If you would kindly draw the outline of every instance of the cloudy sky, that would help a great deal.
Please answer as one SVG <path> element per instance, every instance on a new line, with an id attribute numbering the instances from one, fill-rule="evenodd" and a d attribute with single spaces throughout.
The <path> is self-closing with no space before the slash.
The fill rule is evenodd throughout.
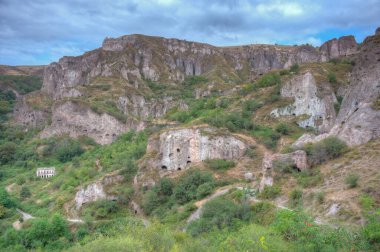
<path id="1" fill-rule="evenodd" d="M 292 1 L 272 0 L 184 0 L 114 0 L 110 1 L 102 0 L 0 0 L 0 64 L 19 65 L 30 65 L 47 64 L 57 60 L 64 55 L 79 55 L 86 51 L 99 47 L 105 37 L 115 37 L 133 33 L 177 38 L 208 43 L 220 46 L 258 43 L 281 44 L 291 44 L 310 43 L 316 46 L 329 39 L 352 33 L 360 43 L 365 36 L 373 34 L 376 27 L 380 25 L 380 0 L 296 0 Z"/>

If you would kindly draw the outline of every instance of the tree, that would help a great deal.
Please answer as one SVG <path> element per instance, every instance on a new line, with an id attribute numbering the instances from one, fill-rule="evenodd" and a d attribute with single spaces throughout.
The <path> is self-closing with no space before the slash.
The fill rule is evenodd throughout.
<path id="1" fill-rule="evenodd" d="M 24 186 L 21 188 L 20 194 L 20 198 L 23 200 L 24 200 L 30 197 L 31 195 L 31 193 L 28 187 Z"/>
<path id="2" fill-rule="evenodd" d="M 9 142 L 4 143 L 6 144 L 0 145 L 0 164 L 6 164 L 13 160 L 16 152 L 16 147 L 17 147 L 15 143 Z"/>

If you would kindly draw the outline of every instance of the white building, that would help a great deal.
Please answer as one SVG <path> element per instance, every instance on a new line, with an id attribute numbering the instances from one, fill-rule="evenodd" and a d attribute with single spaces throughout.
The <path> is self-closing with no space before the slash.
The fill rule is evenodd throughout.
<path id="1" fill-rule="evenodd" d="M 42 168 L 37 168 L 36 175 L 37 177 L 44 178 L 48 178 L 54 176 L 55 176 L 55 167 L 44 167 Z"/>

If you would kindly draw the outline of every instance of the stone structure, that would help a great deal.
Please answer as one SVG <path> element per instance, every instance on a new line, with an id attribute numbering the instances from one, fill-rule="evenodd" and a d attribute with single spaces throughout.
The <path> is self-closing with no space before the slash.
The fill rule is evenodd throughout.
<path id="1" fill-rule="evenodd" d="M 48 178 L 56 175 L 55 168 L 56 167 L 44 167 L 42 168 L 37 168 L 36 175 L 37 177 L 44 178 Z"/>
<path id="2" fill-rule="evenodd" d="M 230 135 L 215 134 L 215 130 L 210 128 L 186 128 L 180 129 L 170 130 L 160 134 L 158 138 L 153 138 L 149 140 L 147 153 L 158 153 L 154 166 L 163 171 L 169 171 L 182 170 L 193 164 L 199 163 L 208 159 L 235 159 L 243 156 L 248 145 L 236 138 Z"/>
<path id="3" fill-rule="evenodd" d="M 272 155 L 268 153 L 265 153 L 264 158 L 262 162 L 262 168 L 263 176 L 261 181 L 260 184 L 259 190 L 261 191 L 263 190 L 265 186 L 272 186 L 273 184 L 273 173 L 274 173 L 273 169 L 274 163 L 275 161 L 292 162 L 292 164 L 293 168 L 298 170 L 301 171 L 306 169 L 309 167 L 307 161 L 307 155 L 305 151 L 301 150 L 297 150 L 297 151 L 291 153 L 285 154 L 274 154 Z"/>

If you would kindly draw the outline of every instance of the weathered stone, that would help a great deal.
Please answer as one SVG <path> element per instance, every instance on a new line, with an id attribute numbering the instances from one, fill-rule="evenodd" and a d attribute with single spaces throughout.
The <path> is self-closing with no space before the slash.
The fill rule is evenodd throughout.
<path id="1" fill-rule="evenodd" d="M 301 150 L 297 150 L 297 151 L 291 153 L 285 154 L 273 154 L 265 153 L 262 163 L 262 168 L 263 176 L 261 181 L 260 184 L 259 190 L 261 191 L 263 190 L 265 186 L 272 186 L 273 184 L 273 170 L 274 162 L 277 161 L 281 161 L 285 162 L 292 161 L 292 165 L 293 165 L 295 169 L 297 169 L 301 171 L 306 169 L 309 167 L 307 161 L 307 156 L 305 151 Z"/>
<path id="2" fill-rule="evenodd" d="M 187 128 L 183 129 L 170 130 L 160 134 L 159 139 L 150 139 L 147 150 L 148 153 L 153 152 L 158 153 L 156 164 L 157 168 L 163 171 L 168 171 L 181 170 L 185 169 L 189 166 L 210 159 L 233 159 L 241 157 L 245 152 L 247 145 L 240 140 L 232 136 L 226 135 L 213 135 L 214 130 L 208 128 L 196 129 Z"/>
<path id="3" fill-rule="evenodd" d="M 271 116 L 296 116 L 307 115 L 310 117 L 297 123 L 302 128 L 311 127 L 318 129 L 320 131 L 326 131 L 330 129 L 335 121 L 336 114 L 335 113 L 334 105 L 337 101 L 333 91 L 329 84 L 325 83 L 324 86 L 324 92 L 323 96 L 319 94 L 315 79 L 309 71 L 293 78 L 284 85 L 281 90 L 281 96 L 289 98 L 294 98 L 295 102 L 292 104 L 285 107 L 276 109 L 271 112 Z"/>
<path id="4" fill-rule="evenodd" d="M 85 135 L 90 137 L 100 144 L 109 144 L 121 134 L 132 128 L 136 129 L 138 126 L 130 125 L 128 126 L 120 122 L 113 117 L 105 113 L 99 114 L 95 113 L 89 108 L 81 104 L 69 101 L 62 104 L 56 105 L 53 110 L 52 124 L 43 130 L 40 136 L 44 138 L 50 137 L 56 135 L 68 134 L 72 137 L 77 137 Z"/>
<path id="5" fill-rule="evenodd" d="M 358 49 L 358 46 L 354 37 L 352 36 L 344 36 L 338 39 L 335 38 L 326 42 L 320 47 L 320 51 L 322 55 L 322 61 L 326 61 L 330 59 L 339 57 L 344 56 L 348 56 L 357 53 Z"/>
<path id="6" fill-rule="evenodd" d="M 293 145 L 299 147 L 306 143 L 319 141 L 331 135 L 336 136 L 347 143 L 350 146 L 362 144 L 380 136 L 380 111 L 372 109 L 372 104 L 378 99 L 380 92 L 380 56 L 379 35 L 366 38 L 356 58 L 356 63 L 350 77 L 350 83 L 345 94 L 338 114 L 333 126 L 329 132 L 315 137 L 311 135 L 303 136 Z"/>
<path id="7" fill-rule="evenodd" d="M 81 188 L 76 194 L 74 199 L 76 208 L 78 211 L 82 206 L 82 205 L 87 203 L 96 201 L 104 199 L 114 200 L 115 196 L 108 194 L 107 195 L 106 187 L 107 185 L 111 185 L 119 182 L 123 180 L 123 176 L 115 174 L 109 174 L 111 175 L 107 175 L 100 180 L 90 184 L 85 187 Z"/>

